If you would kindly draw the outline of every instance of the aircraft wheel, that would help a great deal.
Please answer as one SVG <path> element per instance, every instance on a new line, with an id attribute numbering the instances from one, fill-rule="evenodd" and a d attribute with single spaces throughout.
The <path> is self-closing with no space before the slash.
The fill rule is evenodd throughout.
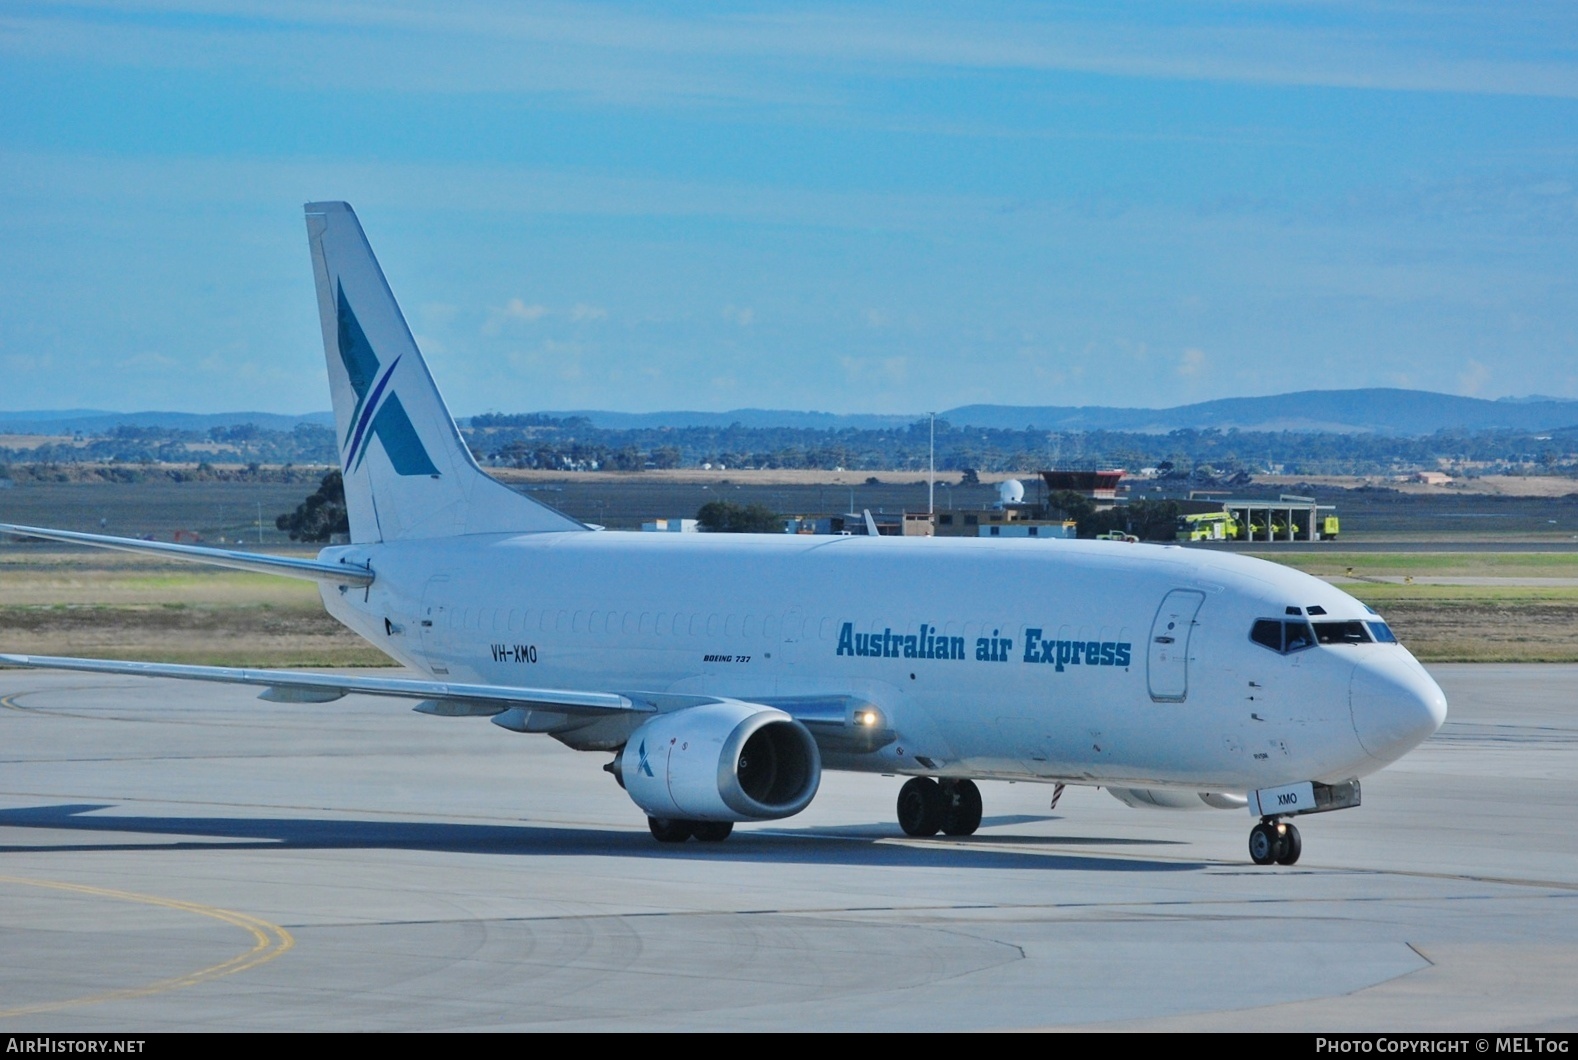
<path id="1" fill-rule="evenodd" d="M 897 800 L 897 814 L 899 823 L 903 831 L 910 836 L 923 837 L 936 834 L 942 826 L 946 803 L 940 786 L 930 778 L 917 777 L 911 779 L 902 787 Z"/>
<path id="2" fill-rule="evenodd" d="M 944 834 L 955 836 L 971 835 L 979 828 L 983 811 L 982 799 L 978 786 L 970 779 L 960 779 L 944 782 L 941 786 L 944 808 L 940 828 Z"/>
<path id="3" fill-rule="evenodd" d="M 693 835 L 693 822 L 685 820 L 649 817 L 649 828 L 654 838 L 661 843 L 683 843 Z"/>
<path id="4" fill-rule="evenodd" d="M 713 843 L 721 842 L 729 837 L 734 826 L 734 822 L 694 822 L 692 832 L 697 841 Z"/>
<path id="5" fill-rule="evenodd" d="M 1274 822 L 1263 821 L 1253 827 L 1249 839 L 1249 851 L 1252 861 L 1257 865 L 1269 865 L 1275 863 L 1279 844 L 1276 826 Z"/>
<path id="6" fill-rule="evenodd" d="M 1285 830 L 1283 838 L 1283 847 L 1276 859 L 1277 864 L 1284 865 L 1292 865 L 1296 863 L 1301 855 L 1302 845 L 1300 833 L 1293 824 L 1288 823 L 1283 826 Z"/>

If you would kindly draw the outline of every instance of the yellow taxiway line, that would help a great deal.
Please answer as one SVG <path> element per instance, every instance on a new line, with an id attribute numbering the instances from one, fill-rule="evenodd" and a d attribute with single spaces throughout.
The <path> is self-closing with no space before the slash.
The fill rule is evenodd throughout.
<path id="1" fill-rule="evenodd" d="M 253 943 L 249 949 L 223 962 L 180 975 L 141 985 L 56 1001 L 38 1003 L 0 1010 L 0 1018 L 54 1011 L 77 1006 L 140 998 L 187 987 L 259 966 L 282 955 L 294 946 L 296 940 L 283 927 L 250 915 L 194 902 L 70 883 L 0 875 L 0 884 L 42 888 L 162 907 L 211 918 L 242 929 L 251 935 Z"/>

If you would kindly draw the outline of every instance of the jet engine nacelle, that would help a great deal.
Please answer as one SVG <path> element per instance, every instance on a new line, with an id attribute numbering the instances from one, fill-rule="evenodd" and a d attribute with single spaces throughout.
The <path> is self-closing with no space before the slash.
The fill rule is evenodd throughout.
<path id="1" fill-rule="evenodd" d="M 782 710 L 739 701 L 722 701 L 655 716 L 632 734 L 619 759 L 619 775 L 629 795 L 650 817 L 704 821 L 739 821 L 781 819 L 799 812 L 811 802 L 820 783 L 821 763 L 815 740 L 804 726 Z"/>
<path id="2" fill-rule="evenodd" d="M 1241 795 L 1213 792 L 1197 792 L 1161 789 L 1140 789 L 1108 788 L 1109 793 L 1126 805 L 1136 808 L 1182 810 L 1223 809 L 1244 809 L 1247 805 L 1247 798 Z"/>

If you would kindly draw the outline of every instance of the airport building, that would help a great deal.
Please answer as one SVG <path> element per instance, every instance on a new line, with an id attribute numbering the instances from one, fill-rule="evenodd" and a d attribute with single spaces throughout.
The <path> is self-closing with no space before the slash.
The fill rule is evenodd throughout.
<path id="1" fill-rule="evenodd" d="M 1042 539 L 1070 539 L 1076 537 L 1076 524 L 1071 520 L 1050 517 L 1044 505 L 1026 501 L 1023 483 L 1010 479 L 998 484 L 999 501 L 990 508 L 977 510 L 952 510 L 935 513 L 935 533 L 940 536 L 1035 538 Z M 1081 485 L 1092 488 L 1091 484 L 1081 481 Z M 1093 475 L 1089 472 L 1074 474 Z"/>
<path id="2" fill-rule="evenodd" d="M 1339 527 L 1334 505 L 1317 503 L 1313 497 L 1283 494 L 1274 499 L 1232 497 L 1217 491 L 1195 490 L 1179 504 L 1183 511 L 1177 525 L 1177 539 L 1184 542 L 1231 541 L 1272 542 L 1335 540 Z M 998 484 L 999 500 L 989 508 L 941 510 L 930 516 L 923 512 L 875 513 L 871 516 L 879 535 L 1053 539 L 1058 540 L 1077 538 L 1077 522 L 1053 511 L 1048 503 L 1026 500 L 1023 483 L 1011 479 Z M 1039 472 L 1048 494 L 1071 491 L 1092 501 L 1098 511 L 1121 506 L 1123 470 L 1055 470 Z M 785 533 L 862 536 L 868 534 L 864 511 L 839 515 L 786 517 Z M 1115 531 L 1124 541 L 1134 539 Z"/>
<path id="3" fill-rule="evenodd" d="M 1274 500 L 1223 497 L 1210 491 L 1191 491 L 1188 501 L 1180 502 L 1186 513 L 1179 520 L 1179 541 L 1234 540 L 1274 543 L 1281 542 L 1334 540 L 1340 528 L 1334 505 L 1318 504 L 1313 497 L 1283 494 Z"/>
<path id="4" fill-rule="evenodd" d="M 991 509 L 983 511 L 949 511 L 936 513 L 936 535 L 943 536 L 1045 538 L 1067 539 L 1076 537 L 1076 523 L 1071 520 L 1041 518 L 1034 514 L 1034 507 Z"/>
<path id="5" fill-rule="evenodd" d="M 1123 469 L 1083 470 L 1056 469 L 1041 471 L 1040 475 L 1049 493 L 1062 491 L 1078 493 L 1096 502 L 1098 508 L 1111 506 L 1116 503 L 1119 484 L 1125 473 Z"/>

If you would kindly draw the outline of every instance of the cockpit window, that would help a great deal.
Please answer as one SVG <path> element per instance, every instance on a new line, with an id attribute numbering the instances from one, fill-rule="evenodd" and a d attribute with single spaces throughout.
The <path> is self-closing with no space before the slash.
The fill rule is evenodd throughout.
<path id="1" fill-rule="evenodd" d="M 1306 621 L 1289 619 L 1285 620 L 1261 619 L 1253 624 L 1250 636 L 1253 641 L 1274 651 L 1285 654 L 1313 646 L 1316 642 L 1315 635 Z"/>
<path id="2" fill-rule="evenodd" d="M 1366 623 L 1376 641 L 1383 643 L 1397 643 L 1397 639 L 1386 622 L 1373 620 Z"/>
<path id="3" fill-rule="evenodd" d="M 1280 653 L 1282 649 L 1282 622 L 1272 620 L 1258 620 L 1253 625 L 1251 635 L 1253 641 Z"/>
<path id="4" fill-rule="evenodd" d="M 1314 623 L 1315 636 L 1321 644 L 1352 644 L 1367 643 L 1372 640 L 1365 622 L 1356 620 L 1349 621 L 1327 621 Z"/>
<path id="5" fill-rule="evenodd" d="M 1309 623 L 1300 621 L 1289 621 L 1284 623 L 1285 629 L 1285 652 L 1290 653 L 1314 646 L 1315 638 L 1311 630 Z"/>

